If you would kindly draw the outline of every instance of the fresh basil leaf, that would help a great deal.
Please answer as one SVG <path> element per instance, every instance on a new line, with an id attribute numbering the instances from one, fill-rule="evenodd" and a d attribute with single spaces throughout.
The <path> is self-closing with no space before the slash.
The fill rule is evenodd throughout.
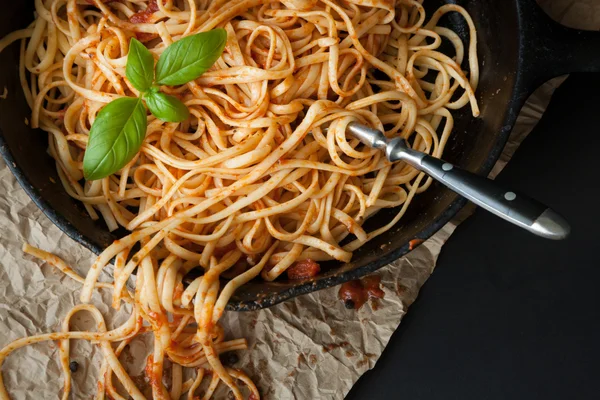
<path id="1" fill-rule="evenodd" d="M 224 29 L 220 28 L 205 32 L 186 37 L 172 44 L 163 52 L 158 61 L 156 67 L 156 80 L 159 85 L 181 85 L 194 80 L 211 67 L 221 55 L 227 40 L 227 34 Z"/>
<path id="2" fill-rule="evenodd" d="M 144 96 L 147 105 L 152 114 L 161 120 L 168 122 L 181 122 L 185 120 L 189 117 L 189 111 L 186 105 L 174 96 L 167 95 L 161 92 L 149 91 Z"/>
<path id="3" fill-rule="evenodd" d="M 133 37 L 130 42 L 129 54 L 127 58 L 126 73 L 127 78 L 135 88 L 141 92 L 147 91 L 152 85 L 154 78 L 154 58 L 148 49 L 140 42 Z"/>
<path id="4" fill-rule="evenodd" d="M 132 160 L 139 150 L 145 137 L 147 126 L 147 116 L 142 100 L 137 98 L 124 97 L 113 101 L 104 107 L 98 114 L 91 128 L 87 148 L 84 155 L 83 166 L 84 175 L 87 180 L 94 180 L 101 179 L 114 173 L 121 169 Z"/>

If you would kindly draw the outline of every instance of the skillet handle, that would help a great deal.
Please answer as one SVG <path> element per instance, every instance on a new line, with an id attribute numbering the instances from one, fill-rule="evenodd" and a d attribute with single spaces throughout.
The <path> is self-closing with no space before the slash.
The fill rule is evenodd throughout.
<path id="1" fill-rule="evenodd" d="M 520 46 L 525 49 L 522 53 L 524 59 L 522 63 L 524 67 L 522 79 L 530 91 L 526 95 L 551 78 L 570 73 L 579 72 L 600 72 L 600 32 L 579 30 L 566 27 L 552 20 L 541 8 L 535 0 L 518 0 L 522 33 Z"/>

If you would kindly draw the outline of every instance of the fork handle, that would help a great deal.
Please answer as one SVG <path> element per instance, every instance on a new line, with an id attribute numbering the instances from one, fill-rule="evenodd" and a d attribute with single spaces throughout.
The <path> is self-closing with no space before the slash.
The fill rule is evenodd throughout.
<path id="1" fill-rule="evenodd" d="M 449 188 L 477 205 L 502 218 L 539 236 L 554 240 L 563 240 L 570 234 L 570 226 L 562 216 L 543 204 L 520 193 L 506 189 L 494 181 L 459 168 L 452 164 L 426 154 L 411 149 L 403 145 L 402 151 L 396 151 L 396 159 L 404 161 L 419 170 L 424 172 Z"/>

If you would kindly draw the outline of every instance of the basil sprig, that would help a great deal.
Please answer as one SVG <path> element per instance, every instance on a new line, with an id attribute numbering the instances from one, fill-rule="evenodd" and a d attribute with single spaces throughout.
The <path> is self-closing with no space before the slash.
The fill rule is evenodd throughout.
<path id="1" fill-rule="evenodd" d="M 162 53 L 155 68 L 153 55 L 143 44 L 134 38 L 131 39 L 126 68 L 126 76 L 130 84 L 141 93 L 139 98 L 129 97 L 120 98 L 109 103 L 98 113 L 90 131 L 87 148 L 84 155 L 83 166 L 84 175 L 87 180 L 101 179 L 118 171 L 128 164 L 139 151 L 145 138 L 147 126 L 147 112 L 143 101 L 154 116 L 165 122 L 182 122 L 189 118 L 190 113 L 186 105 L 176 97 L 162 93 L 157 85 L 182 85 L 196 79 L 211 67 L 222 54 L 227 40 L 227 32 L 221 28 L 186 37 L 172 44 Z"/>

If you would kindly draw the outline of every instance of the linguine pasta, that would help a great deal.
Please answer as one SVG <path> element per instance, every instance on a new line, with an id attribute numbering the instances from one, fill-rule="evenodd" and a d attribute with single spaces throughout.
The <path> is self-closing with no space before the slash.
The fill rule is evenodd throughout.
<path id="1" fill-rule="evenodd" d="M 226 341 L 218 323 L 233 292 L 256 276 L 272 282 L 286 272 L 289 278 L 313 276 L 318 270 L 318 262 L 327 260 L 350 261 L 353 250 L 397 224 L 416 195 L 428 188 L 432 180 L 402 162 L 390 164 L 381 152 L 345 135 L 345 128 L 353 120 L 381 130 L 389 137 L 404 136 L 414 148 L 440 158 L 453 127 L 452 111 L 469 105 L 477 117 L 479 112 L 474 93 L 478 83 L 476 32 L 469 14 L 458 5 L 446 4 L 427 18 L 421 0 L 94 0 L 35 0 L 36 18 L 31 25 L 0 40 L 0 51 L 16 40 L 20 42 L 20 80 L 28 103 L 32 110 L 31 126 L 46 131 L 62 184 L 71 196 L 81 201 L 92 219 L 102 219 L 111 231 L 122 227 L 132 232 L 108 247 L 95 261 L 84 280 L 57 257 L 25 244 L 24 251 L 49 263 L 82 283 L 81 302 L 66 317 L 61 331 L 17 340 L 0 351 L 0 363 L 14 350 L 28 344 L 48 340 L 60 341 L 61 362 L 65 378 L 62 399 L 70 393 L 69 338 L 96 341 L 105 355 L 96 397 L 128 398 L 115 388 L 115 377 L 132 399 L 145 397 L 119 361 L 120 351 L 144 331 L 154 333 L 154 349 L 145 371 L 155 399 L 194 399 L 202 382 L 209 382 L 203 398 L 210 398 L 219 384 L 227 385 L 235 398 L 261 398 L 255 384 L 243 372 L 223 366 L 218 354 L 247 347 L 243 339 Z M 140 94 L 124 77 L 130 38 L 138 37 L 157 59 L 167 46 L 183 37 L 218 27 L 224 28 L 229 36 L 224 53 L 211 69 L 193 82 L 161 89 L 185 102 L 192 116 L 182 123 L 166 123 L 149 114 L 146 138 L 138 155 L 122 169 L 104 180 L 83 181 L 82 162 L 91 125 L 100 109 L 115 98 Z M 129 301 L 134 308 L 126 324 L 109 331 L 99 311 L 90 302 L 93 289 L 112 290 L 114 309 Z M 455 32 L 437 24 L 448 13 L 459 13 L 471 30 L 467 47 Z M 97 332 L 70 332 L 68 319 L 79 311 L 89 312 L 97 322 Z M 382 208 L 397 208 L 397 215 L 386 225 L 367 233 L 361 223 Z M 114 283 L 98 283 L 99 274 L 114 257 Z M 192 270 L 201 270 L 201 276 L 186 286 L 182 278 Z M 172 374 L 163 382 L 164 360 L 173 361 Z M 182 369 L 195 369 L 195 378 L 184 381 Z M 135 290 L 130 292 L 125 283 L 136 272 Z M 10 398 L 0 377 L 0 399 Z M 439 51 L 442 41 L 450 45 L 448 55 Z M 222 288 L 220 276 L 231 278 Z M 463 60 L 470 68 L 462 71 Z"/>

